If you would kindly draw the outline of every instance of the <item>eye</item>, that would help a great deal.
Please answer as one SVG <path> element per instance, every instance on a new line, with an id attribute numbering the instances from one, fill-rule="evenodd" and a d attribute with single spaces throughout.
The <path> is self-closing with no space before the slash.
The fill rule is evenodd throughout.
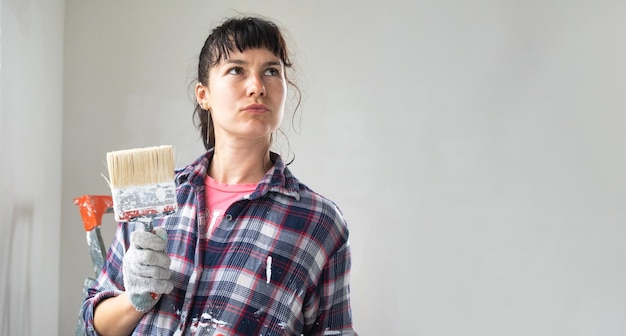
<path id="1" fill-rule="evenodd" d="M 241 74 L 243 73 L 243 69 L 240 67 L 233 67 L 228 70 L 228 74 L 237 75 Z"/>
<path id="2" fill-rule="evenodd" d="M 280 71 L 278 69 L 274 68 L 269 68 L 265 70 L 265 75 L 270 76 L 278 76 L 280 75 Z"/>

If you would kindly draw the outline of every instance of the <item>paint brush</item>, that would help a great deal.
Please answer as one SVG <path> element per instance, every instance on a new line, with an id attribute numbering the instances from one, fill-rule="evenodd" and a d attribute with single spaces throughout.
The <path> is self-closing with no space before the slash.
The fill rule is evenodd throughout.
<path id="1" fill-rule="evenodd" d="M 117 221 L 135 221 L 143 223 L 145 231 L 153 232 L 152 222 L 155 218 L 162 217 L 175 212 L 178 208 L 174 178 L 174 162 L 172 146 L 157 146 L 116 151 L 107 153 L 107 161 L 113 205 L 114 214 Z M 149 293 L 154 300 L 158 299 L 159 295 L 155 293 Z"/>
<path id="2" fill-rule="evenodd" d="M 107 153 L 107 162 L 115 217 L 116 221 L 138 221 L 144 223 L 146 231 L 152 231 L 152 220 L 158 217 L 163 217 L 176 211 L 178 207 L 176 199 L 176 189 L 174 179 L 174 159 L 172 146 L 158 146 L 151 147 L 121 150 Z"/>

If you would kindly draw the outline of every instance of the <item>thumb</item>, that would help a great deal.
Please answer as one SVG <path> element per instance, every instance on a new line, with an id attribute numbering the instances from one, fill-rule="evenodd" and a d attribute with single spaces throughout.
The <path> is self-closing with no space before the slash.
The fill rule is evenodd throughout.
<path id="1" fill-rule="evenodd" d="M 158 236 L 166 242 L 167 242 L 168 238 L 165 228 L 161 227 L 156 227 L 155 229 L 154 227 L 153 233 Z"/>

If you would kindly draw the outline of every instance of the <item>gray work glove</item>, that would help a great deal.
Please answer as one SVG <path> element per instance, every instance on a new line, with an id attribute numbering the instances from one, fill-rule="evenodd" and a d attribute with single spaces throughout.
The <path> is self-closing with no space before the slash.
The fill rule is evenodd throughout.
<path id="1" fill-rule="evenodd" d="M 172 291 L 173 285 L 170 279 L 171 271 L 169 268 L 171 260 L 165 252 L 167 240 L 167 234 L 164 228 L 158 227 L 152 232 L 142 231 L 140 230 L 132 232 L 130 239 L 131 244 L 124 257 L 123 262 L 123 275 L 125 290 L 129 294 L 130 300 L 134 308 L 140 312 L 147 312 L 157 303 L 160 298 L 160 294 L 167 294 Z"/>

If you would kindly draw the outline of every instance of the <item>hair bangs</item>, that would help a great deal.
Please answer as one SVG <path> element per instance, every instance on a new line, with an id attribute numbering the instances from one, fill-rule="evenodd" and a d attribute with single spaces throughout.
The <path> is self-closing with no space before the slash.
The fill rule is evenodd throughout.
<path id="1" fill-rule="evenodd" d="M 247 18 L 247 19 L 236 21 L 231 21 L 226 23 L 213 32 L 214 41 L 213 45 L 214 49 L 210 54 L 214 57 L 210 62 L 212 67 L 229 58 L 231 52 L 237 50 L 240 52 L 250 49 L 261 48 L 265 48 L 272 52 L 275 56 L 279 57 L 286 67 L 290 67 L 292 65 L 288 57 L 286 47 L 286 43 L 281 34 L 279 28 L 272 23 L 258 20 L 254 18 Z"/>

